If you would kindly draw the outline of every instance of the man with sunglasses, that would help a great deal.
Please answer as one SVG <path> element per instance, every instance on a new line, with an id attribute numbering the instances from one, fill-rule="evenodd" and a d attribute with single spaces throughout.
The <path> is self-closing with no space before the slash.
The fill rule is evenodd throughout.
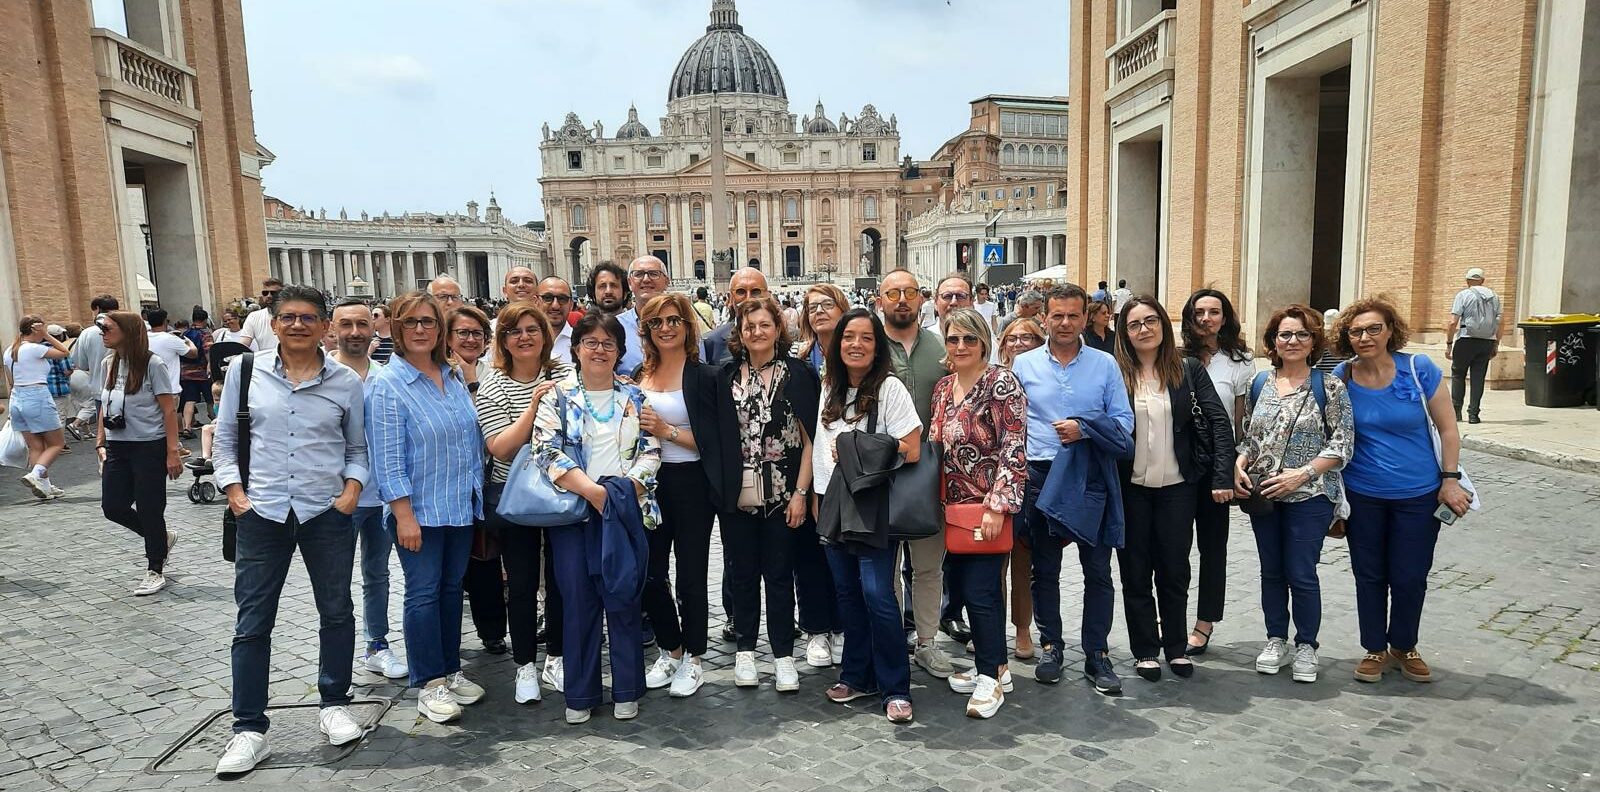
<path id="1" fill-rule="evenodd" d="M 567 320 L 573 306 L 572 288 L 567 281 L 557 276 L 550 276 L 539 282 L 537 289 L 537 298 L 543 305 L 544 311 L 552 329 L 559 329 L 552 344 L 550 357 L 559 363 L 571 362 L 571 354 L 572 324 Z"/>
<path id="2" fill-rule="evenodd" d="M 734 325 L 733 318 L 738 305 L 749 299 L 758 299 L 769 294 L 768 282 L 760 270 L 746 266 L 733 273 L 730 279 L 726 310 L 729 320 L 706 335 L 703 342 L 704 361 L 720 367 L 731 360 L 727 342 Z"/>
<path id="3" fill-rule="evenodd" d="M 625 353 L 618 364 L 618 371 L 626 375 L 635 371 L 644 361 L 643 346 L 639 339 L 637 311 L 649 300 L 665 292 L 670 284 L 670 278 L 662 261 L 654 255 L 644 255 L 633 260 L 628 267 L 628 284 L 633 302 L 628 309 L 617 314 L 618 321 L 623 325 L 628 341 Z"/>
<path id="4" fill-rule="evenodd" d="M 273 309 L 279 294 L 284 287 L 282 281 L 276 278 L 267 278 L 262 283 L 260 307 L 247 316 L 242 327 L 239 342 L 258 352 L 270 351 L 277 348 L 279 341 L 273 327 Z"/>

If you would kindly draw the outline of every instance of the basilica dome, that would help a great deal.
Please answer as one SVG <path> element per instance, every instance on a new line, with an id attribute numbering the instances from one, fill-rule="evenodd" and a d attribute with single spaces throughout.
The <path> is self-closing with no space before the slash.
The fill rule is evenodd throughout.
<path id="1" fill-rule="evenodd" d="M 683 55 L 673 75 L 669 88 L 668 101 L 716 92 L 764 95 L 783 99 L 787 98 L 782 77 L 777 66 L 764 47 L 745 33 L 739 24 L 734 0 L 714 0 L 706 34 L 691 45 Z"/>

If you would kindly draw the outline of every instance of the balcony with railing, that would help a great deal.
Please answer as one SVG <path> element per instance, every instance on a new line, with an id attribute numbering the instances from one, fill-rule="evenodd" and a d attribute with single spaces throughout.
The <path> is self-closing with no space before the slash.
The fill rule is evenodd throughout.
<path id="1" fill-rule="evenodd" d="M 107 29 L 95 28 L 91 33 L 97 75 L 102 94 L 116 94 L 145 105 L 167 110 L 195 120 L 200 117 L 195 102 L 195 72 L 186 66 L 150 48 Z"/>
<path id="2" fill-rule="evenodd" d="M 1136 28 L 1106 51 L 1108 74 L 1106 97 L 1109 102 L 1134 87 L 1144 84 L 1151 77 L 1164 73 L 1170 80 L 1175 60 L 1176 11 L 1167 10 L 1161 12 Z"/>

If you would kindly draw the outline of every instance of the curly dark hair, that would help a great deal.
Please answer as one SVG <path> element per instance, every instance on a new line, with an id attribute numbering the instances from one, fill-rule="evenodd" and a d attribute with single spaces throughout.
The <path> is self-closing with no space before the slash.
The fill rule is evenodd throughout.
<path id="1" fill-rule="evenodd" d="M 734 360 L 741 360 L 746 356 L 742 337 L 742 326 L 749 315 L 755 312 L 764 310 L 769 312 L 775 324 L 777 337 L 775 341 L 774 357 L 788 356 L 793 342 L 781 308 L 776 300 L 769 295 L 745 300 L 734 309 L 733 326 L 727 340 L 727 348 Z"/>
<path id="2" fill-rule="evenodd" d="M 1353 358 L 1356 354 L 1349 338 L 1349 330 L 1356 316 L 1370 312 L 1382 314 L 1391 334 L 1386 349 L 1391 354 L 1404 348 L 1409 341 L 1410 330 L 1394 303 L 1385 294 L 1360 299 L 1343 309 L 1336 319 L 1330 331 L 1336 350 L 1345 358 Z"/>
<path id="3" fill-rule="evenodd" d="M 1321 313 L 1305 305 L 1297 303 L 1275 310 L 1266 323 L 1263 334 L 1263 350 L 1274 368 L 1280 368 L 1284 363 L 1276 348 L 1276 336 L 1279 326 L 1283 320 L 1290 318 L 1298 320 L 1306 330 L 1312 334 L 1311 345 L 1307 358 L 1307 365 L 1315 363 L 1326 350 L 1328 343 L 1324 330 Z"/>

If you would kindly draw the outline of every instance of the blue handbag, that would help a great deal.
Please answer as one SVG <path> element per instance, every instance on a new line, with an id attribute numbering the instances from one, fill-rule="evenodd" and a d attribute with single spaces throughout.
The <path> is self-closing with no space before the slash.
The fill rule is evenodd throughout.
<path id="1" fill-rule="evenodd" d="M 576 493 L 558 489 L 541 466 L 535 464 L 532 443 L 521 448 L 512 462 L 496 512 L 510 523 L 532 527 L 549 527 L 569 525 L 585 521 L 588 517 L 589 503 Z M 557 408 L 561 418 L 561 427 L 558 436 L 564 452 L 581 466 L 585 461 L 579 459 L 567 438 L 566 407 L 564 395 L 557 389 Z"/>

